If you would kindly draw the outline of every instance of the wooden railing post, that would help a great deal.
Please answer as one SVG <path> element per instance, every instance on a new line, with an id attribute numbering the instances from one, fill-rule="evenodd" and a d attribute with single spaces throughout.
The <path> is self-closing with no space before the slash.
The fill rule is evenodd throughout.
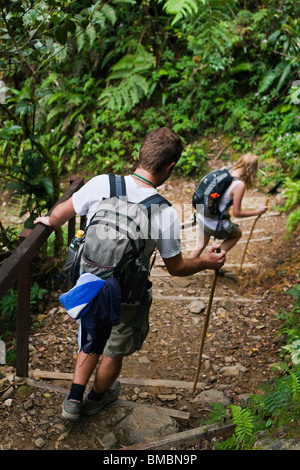
<path id="1" fill-rule="evenodd" d="M 16 352 L 16 375 L 20 377 L 28 377 L 29 349 L 29 339 L 30 317 L 30 291 L 31 287 L 30 270 L 29 264 L 26 264 L 22 269 L 22 273 L 19 277 L 17 283 L 17 307 L 16 330 L 16 341 L 17 345 Z"/>
<path id="2" fill-rule="evenodd" d="M 30 291 L 31 287 L 30 272 L 30 264 L 28 262 L 22 266 L 22 272 L 19 276 L 17 282 L 17 300 L 16 323 L 16 341 L 17 345 L 16 350 L 16 375 L 22 377 L 28 377 L 29 347 L 30 312 Z M 19 236 L 19 246 L 33 230 L 24 228 Z"/>

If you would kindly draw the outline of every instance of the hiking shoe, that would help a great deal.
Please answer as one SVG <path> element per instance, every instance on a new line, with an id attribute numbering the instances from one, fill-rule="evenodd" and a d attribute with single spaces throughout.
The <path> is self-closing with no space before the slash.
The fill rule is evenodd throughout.
<path id="1" fill-rule="evenodd" d="M 226 273 L 229 271 L 223 268 L 220 268 L 218 271 L 219 276 L 226 276 Z"/>
<path id="2" fill-rule="evenodd" d="M 72 400 L 69 400 L 68 396 L 66 396 L 65 400 L 64 400 L 62 412 L 62 417 L 65 419 L 74 420 L 78 420 L 80 416 L 81 404 L 80 402 Z"/>
<path id="3" fill-rule="evenodd" d="M 116 380 L 111 386 L 105 393 L 103 397 L 100 401 L 91 400 L 87 398 L 84 401 L 82 407 L 82 411 L 87 415 L 92 415 L 96 414 L 105 406 L 115 401 L 118 397 L 120 389 L 120 382 Z"/>

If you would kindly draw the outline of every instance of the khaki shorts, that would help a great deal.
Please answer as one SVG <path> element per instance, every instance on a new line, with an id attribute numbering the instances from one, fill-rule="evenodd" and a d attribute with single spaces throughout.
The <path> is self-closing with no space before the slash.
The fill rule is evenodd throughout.
<path id="1" fill-rule="evenodd" d="M 226 239 L 232 237 L 237 231 L 239 226 L 231 221 L 232 220 L 227 221 L 229 222 L 228 226 L 226 228 L 222 228 L 222 224 L 220 230 L 216 231 L 208 227 L 204 224 L 204 232 L 209 235 L 213 236 L 217 239 Z"/>
<path id="2" fill-rule="evenodd" d="M 152 288 L 150 287 L 145 293 L 140 304 L 136 306 L 135 305 L 123 304 L 121 306 L 121 319 L 120 324 L 113 326 L 110 336 L 105 346 L 103 353 L 112 358 L 121 358 L 132 354 L 141 348 L 147 336 L 149 329 L 149 312 L 152 301 Z"/>

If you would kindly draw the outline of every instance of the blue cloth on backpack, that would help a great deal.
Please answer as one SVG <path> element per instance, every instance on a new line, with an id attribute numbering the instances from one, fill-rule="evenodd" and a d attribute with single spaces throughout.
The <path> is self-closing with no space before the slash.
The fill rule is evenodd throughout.
<path id="1" fill-rule="evenodd" d="M 62 294 L 59 298 L 60 301 L 67 311 L 70 316 L 74 319 L 78 319 L 87 313 L 91 307 L 91 303 L 98 294 L 103 287 L 105 281 L 98 277 L 90 273 L 83 273 L 77 281 L 75 286 L 66 293 Z"/>
<path id="2" fill-rule="evenodd" d="M 80 320 L 79 334 L 78 337 L 79 349 L 88 354 L 93 352 L 99 355 L 103 352 L 104 347 L 110 335 L 111 327 L 120 323 L 121 307 L 121 290 L 118 281 L 113 277 L 105 281 L 98 277 L 90 273 L 84 273 L 78 279 L 75 286 L 66 293 L 61 295 L 59 299 L 62 304 L 72 318 Z"/>
<path id="3" fill-rule="evenodd" d="M 103 350 L 110 335 L 112 327 L 120 323 L 121 309 L 121 290 L 118 281 L 112 277 L 107 280 L 99 293 L 92 302 L 92 305 L 87 315 L 81 318 L 78 338 L 79 350 L 88 354 L 90 353 L 94 353 L 98 355 L 102 354 Z"/>

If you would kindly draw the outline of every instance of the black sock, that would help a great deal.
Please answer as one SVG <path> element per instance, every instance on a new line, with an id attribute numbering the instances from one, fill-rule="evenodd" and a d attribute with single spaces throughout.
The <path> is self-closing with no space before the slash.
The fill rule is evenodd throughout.
<path id="1" fill-rule="evenodd" d="M 81 402 L 83 399 L 84 392 L 85 390 L 85 386 L 80 384 L 72 383 L 70 391 L 68 398 L 71 399 L 76 400 Z"/>
<path id="2" fill-rule="evenodd" d="M 98 393 L 93 390 L 93 388 L 92 388 L 89 393 L 88 395 L 88 399 L 96 401 L 100 401 L 102 398 L 104 394 L 105 393 Z"/>

